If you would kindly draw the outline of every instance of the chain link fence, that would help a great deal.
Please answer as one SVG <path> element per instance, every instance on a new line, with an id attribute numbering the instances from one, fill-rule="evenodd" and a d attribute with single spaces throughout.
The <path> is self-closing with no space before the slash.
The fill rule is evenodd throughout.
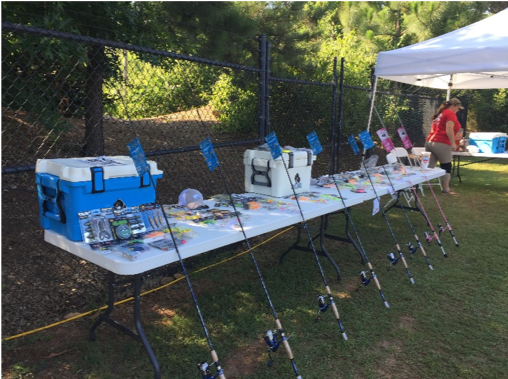
<path id="1" fill-rule="evenodd" d="M 212 141 L 230 190 L 235 193 L 244 193 L 244 151 L 264 143 L 264 136 L 275 130 L 281 145 L 307 147 L 306 135 L 315 130 L 324 149 L 313 166 L 313 177 L 328 174 L 333 167 L 332 159 L 339 147 L 340 171 L 359 168 L 359 158 L 352 155 L 347 144 L 347 135 L 364 130 L 368 119 L 370 89 L 344 86 L 343 95 L 343 116 L 337 114 L 337 84 L 310 82 L 269 77 L 268 58 L 262 38 L 260 42 L 260 67 L 249 67 L 187 56 L 109 41 L 6 23 L 2 23 L 2 336 L 7 337 L 59 321 L 72 312 L 82 312 L 104 304 L 106 297 L 106 271 L 45 242 L 43 229 L 39 226 L 38 197 L 35 181 L 35 166 L 38 159 L 128 155 L 127 144 L 138 136 L 148 160 L 154 160 L 164 175 L 157 185 L 159 197 L 164 204 L 177 204 L 179 192 L 187 188 L 197 188 L 205 197 L 226 192 L 216 171 L 209 171 L 198 144 L 207 138 Z M 387 94 L 375 102 L 391 133 L 398 127 L 389 109 L 393 101 L 413 141 L 420 142 L 425 134 L 421 121 L 436 108 L 435 99 L 415 96 L 398 97 Z M 145 281 L 145 286 L 157 286 L 161 277 L 175 273 L 179 267 L 171 265 L 150 273 L 152 280 Z"/>

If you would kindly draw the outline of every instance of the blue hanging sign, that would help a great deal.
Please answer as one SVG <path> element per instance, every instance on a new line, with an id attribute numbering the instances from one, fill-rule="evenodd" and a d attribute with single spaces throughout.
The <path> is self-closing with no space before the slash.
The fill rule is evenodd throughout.
<path id="1" fill-rule="evenodd" d="M 312 150 L 314 156 L 316 156 L 323 151 L 323 150 L 317 135 L 315 131 L 314 131 L 309 134 L 306 137 Z"/>
<path id="2" fill-rule="evenodd" d="M 374 143 L 367 129 L 359 134 L 360 139 L 366 151 L 367 150 L 371 148 L 374 147 Z"/>
<path id="3" fill-rule="evenodd" d="M 355 155 L 359 153 L 359 148 L 356 140 L 353 134 L 352 133 L 349 137 L 348 135 L 348 141 Z"/>
<path id="4" fill-rule="evenodd" d="M 213 148 L 210 138 L 206 138 L 204 141 L 199 144 L 203 155 L 205 158 L 208 167 L 210 171 L 212 171 L 219 166 L 218 158 L 217 157 Z"/>
<path id="5" fill-rule="evenodd" d="M 269 148 L 273 159 L 275 160 L 282 155 L 282 151 L 280 147 L 279 143 L 275 134 L 275 132 L 271 133 L 265 137 L 265 139 Z"/>
<path id="6" fill-rule="evenodd" d="M 143 150 L 140 142 L 138 137 L 136 139 L 127 144 L 129 149 L 130 155 L 134 162 L 138 176 L 142 176 L 149 172 L 149 167 Z"/>

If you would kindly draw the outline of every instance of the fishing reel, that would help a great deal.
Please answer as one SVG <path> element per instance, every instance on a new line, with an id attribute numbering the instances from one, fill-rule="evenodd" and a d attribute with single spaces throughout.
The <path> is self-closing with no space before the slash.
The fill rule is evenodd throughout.
<path id="1" fill-rule="evenodd" d="M 360 274 L 361 283 L 359 287 L 357 288 L 355 292 L 359 292 L 359 291 L 362 286 L 362 285 L 366 285 L 365 286 L 369 284 L 372 278 L 372 276 L 369 277 L 365 271 L 361 271 Z"/>
<path id="2" fill-rule="evenodd" d="M 316 322 L 320 321 L 319 315 L 322 313 L 323 313 L 329 308 L 330 304 L 330 303 L 327 304 L 325 300 L 324 296 L 321 295 L 317 297 L 318 301 L 318 308 L 319 308 L 315 321 Z"/>
<path id="3" fill-rule="evenodd" d="M 210 365 L 206 362 L 201 362 L 203 363 L 198 363 L 197 366 L 201 373 L 202 379 L 215 379 L 219 377 L 219 376 L 223 374 L 223 372 L 219 365 L 218 370 L 218 371 L 216 375 L 215 376 L 211 373 L 210 369 Z"/>
<path id="4" fill-rule="evenodd" d="M 397 264 L 400 258 L 401 257 L 397 257 L 395 253 L 391 252 L 388 255 L 387 253 L 387 257 L 390 262 L 390 264 L 387 270 L 388 272 L 391 268 L 391 267 Z"/>
<path id="5" fill-rule="evenodd" d="M 443 225 L 441 223 L 437 223 L 439 224 L 437 225 L 439 229 L 439 235 L 440 237 L 441 233 L 445 232 L 446 230 L 445 226 L 444 228 Z"/>
<path id="6" fill-rule="evenodd" d="M 432 241 L 434 237 L 430 232 L 424 232 L 424 236 L 428 244 L 429 242 L 429 245 Z"/>
<path id="7" fill-rule="evenodd" d="M 408 247 L 410 254 L 410 258 L 413 259 L 413 255 L 417 250 L 411 242 L 409 242 L 405 245 Z"/>
<path id="8" fill-rule="evenodd" d="M 272 351 L 274 354 L 279 348 L 281 343 L 285 340 L 289 340 L 291 338 L 292 334 L 287 338 L 281 333 L 276 330 L 272 330 L 268 329 L 265 333 L 263 337 L 264 341 L 268 347 L 269 362 L 267 364 L 268 367 L 271 367 L 273 363 L 273 359 L 271 355 Z M 278 339 L 279 337 L 280 335 L 280 339 Z"/>

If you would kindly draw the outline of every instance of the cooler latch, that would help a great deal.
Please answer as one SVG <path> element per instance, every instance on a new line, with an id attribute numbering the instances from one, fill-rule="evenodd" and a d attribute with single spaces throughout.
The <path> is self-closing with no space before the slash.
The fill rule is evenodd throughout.
<path id="1" fill-rule="evenodd" d="M 105 191 L 104 172 L 103 168 L 101 167 L 92 167 L 90 168 L 91 172 L 91 175 L 92 193 L 98 193 L 103 192 Z"/>
<path id="2" fill-rule="evenodd" d="M 256 170 L 254 163 L 254 157 L 251 162 L 252 169 L 251 180 L 251 184 L 269 187 L 272 187 L 271 180 L 268 174 L 270 170 L 270 160 L 267 161 L 267 167 L 266 171 L 264 171 Z M 256 181 L 255 177 L 256 175 L 260 175 L 266 178 L 266 182 L 262 182 Z"/>

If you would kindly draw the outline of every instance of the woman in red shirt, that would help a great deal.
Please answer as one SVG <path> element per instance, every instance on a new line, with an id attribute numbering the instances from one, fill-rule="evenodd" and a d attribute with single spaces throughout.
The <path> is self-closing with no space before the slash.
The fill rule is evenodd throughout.
<path id="1" fill-rule="evenodd" d="M 461 127 L 456 115 L 459 110 L 464 109 L 460 102 L 457 98 L 453 98 L 444 102 L 432 117 L 432 123 L 431 130 L 426 140 L 425 149 L 427 152 L 431 152 L 429 167 L 434 168 L 439 160 L 440 166 L 446 173 L 442 180 L 443 194 L 448 195 L 457 195 L 457 193 L 451 190 L 449 186 L 450 182 L 452 163 L 452 151 L 456 151 L 455 138 Z"/>

